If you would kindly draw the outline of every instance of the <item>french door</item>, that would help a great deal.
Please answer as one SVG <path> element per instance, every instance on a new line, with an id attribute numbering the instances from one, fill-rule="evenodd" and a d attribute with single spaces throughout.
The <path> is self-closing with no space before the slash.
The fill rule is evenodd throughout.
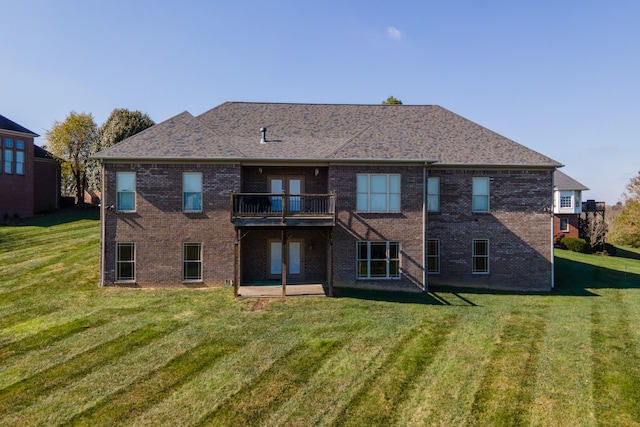
<path id="1" fill-rule="evenodd" d="M 288 178 L 280 177 L 270 178 L 270 193 L 281 193 L 285 188 L 287 189 L 288 203 L 288 210 L 291 212 L 300 212 L 301 202 L 300 196 L 303 191 L 303 182 L 302 178 L 286 177 Z M 272 209 L 275 211 L 282 211 L 282 201 L 280 196 L 272 196 Z"/>
<path id="2" fill-rule="evenodd" d="M 304 245 L 302 240 L 291 239 L 287 244 L 287 252 L 288 256 L 287 269 L 287 278 L 302 279 L 303 277 L 303 258 L 302 253 Z M 270 241 L 269 266 L 269 274 L 271 278 L 282 278 L 282 242 L 273 240 Z"/>

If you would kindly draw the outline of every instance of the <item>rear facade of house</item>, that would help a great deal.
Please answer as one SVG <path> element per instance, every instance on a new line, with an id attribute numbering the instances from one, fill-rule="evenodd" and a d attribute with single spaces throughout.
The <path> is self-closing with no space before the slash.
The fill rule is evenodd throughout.
<path id="1" fill-rule="evenodd" d="M 420 291 L 436 285 L 522 290 L 550 290 L 553 285 L 553 217 L 550 212 L 553 201 L 553 172 L 561 164 L 440 107 L 436 106 L 225 103 L 197 117 L 185 112 L 97 154 L 103 169 L 101 281 L 103 285 L 120 284 L 147 286 L 221 286 L 225 284 L 283 283 L 323 283 L 331 290 L 335 287 Z"/>

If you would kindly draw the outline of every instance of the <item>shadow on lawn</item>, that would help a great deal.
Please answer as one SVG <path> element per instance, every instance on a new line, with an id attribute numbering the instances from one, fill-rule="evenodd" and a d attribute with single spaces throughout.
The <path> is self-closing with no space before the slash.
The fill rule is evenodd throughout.
<path id="1" fill-rule="evenodd" d="M 505 291 L 444 286 L 438 287 L 430 287 L 429 291 L 425 293 L 363 290 L 359 289 L 336 288 L 335 296 L 339 298 L 346 298 L 414 304 L 461 306 L 479 306 L 471 300 L 473 295 L 503 295 L 526 296 L 532 295 L 545 296 L 599 296 L 597 289 L 640 289 L 640 274 L 608 268 L 562 258 L 555 257 L 555 289 L 550 292 L 535 292 Z M 616 256 L 640 261 L 638 254 L 620 249 Z"/>
<path id="2" fill-rule="evenodd" d="M 0 221 L 0 226 L 25 226 L 48 227 L 59 225 L 86 219 L 91 220 L 100 220 L 100 212 L 99 207 L 93 206 L 87 206 L 85 207 L 77 207 L 66 209 L 52 213 L 37 216 L 25 219 L 11 219 Z"/>

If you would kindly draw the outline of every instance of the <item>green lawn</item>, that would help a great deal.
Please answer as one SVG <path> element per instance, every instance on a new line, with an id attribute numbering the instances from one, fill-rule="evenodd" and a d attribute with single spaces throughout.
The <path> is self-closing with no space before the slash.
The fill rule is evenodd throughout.
<path id="1" fill-rule="evenodd" d="M 640 252 L 619 251 L 619 257 L 602 257 L 556 251 L 556 291 L 550 294 L 517 294 L 447 289 L 417 295 L 350 292 L 333 299 L 307 297 L 267 300 L 234 299 L 230 288 L 207 290 L 153 290 L 98 288 L 99 223 L 91 211 L 35 219 L 24 225 L 0 226 L 0 425 L 275 425 L 298 426 L 321 425 L 549 425 L 640 425 Z"/>

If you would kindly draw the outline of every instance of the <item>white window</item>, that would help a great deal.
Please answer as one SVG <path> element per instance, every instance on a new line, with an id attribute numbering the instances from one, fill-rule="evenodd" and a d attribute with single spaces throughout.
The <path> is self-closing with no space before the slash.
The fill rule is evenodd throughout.
<path id="1" fill-rule="evenodd" d="M 399 242 L 379 241 L 359 241 L 357 244 L 357 278 L 362 279 L 375 279 L 396 278 L 400 278 L 399 257 Z"/>
<path id="2" fill-rule="evenodd" d="M 438 177 L 429 177 L 427 181 L 427 212 L 439 212 L 440 181 Z"/>
<path id="3" fill-rule="evenodd" d="M 489 239 L 473 239 L 472 270 L 474 274 L 484 274 L 489 273 Z"/>
<path id="4" fill-rule="evenodd" d="M 202 212 L 202 173 L 198 172 L 185 172 L 183 175 L 183 211 L 188 212 Z"/>
<path id="5" fill-rule="evenodd" d="M 116 281 L 135 281 L 135 243 L 116 243 Z"/>
<path id="6" fill-rule="evenodd" d="M 4 172 L 8 174 L 13 174 L 13 162 L 14 164 L 13 155 L 13 139 L 4 139 Z"/>
<path id="7" fill-rule="evenodd" d="M 472 184 L 472 212 L 489 212 L 489 192 L 490 182 L 489 178 L 481 177 L 474 177 Z"/>
<path id="8" fill-rule="evenodd" d="M 439 239 L 427 239 L 427 273 L 440 273 L 440 262 Z"/>
<path id="9" fill-rule="evenodd" d="M 198 281 L 202 280 L 202 243 L 183 243 L 183 281 Z"/>
<path id="10" fill-rule="evenodd" d="M 563 208 L 572 208 L 573 206 L 573 198 L 571 193 L 565 192 L 561 192 L 560 199 L 560 207 Z"/>
<path id="11" fill-rule="evenodd" d="M 127 212 L 135 211 L 136 207 L 136 172 L 117 172 L 116 175 L 117 199 L 117 210 Z"/>
<path id="12" fill-rule="evenodd" d="M 23 175 L 25 174 L 25 155 L 24 148 L 25 150 L 25 145 L 24 141 L 16 140 L 15 163 L 15 170 L 16 174 Z"/>
<path id="13" fill-rule="evenodd" d="M 357 174 L 357 211 L 364 212 L 400 212 L 400 174 Z"/>
<path id="14" fill-rule="evenodd" d="M 567 218 L 560 218 L 560 231 L 563 232 L 569 232 L 569 219 Z"/>

